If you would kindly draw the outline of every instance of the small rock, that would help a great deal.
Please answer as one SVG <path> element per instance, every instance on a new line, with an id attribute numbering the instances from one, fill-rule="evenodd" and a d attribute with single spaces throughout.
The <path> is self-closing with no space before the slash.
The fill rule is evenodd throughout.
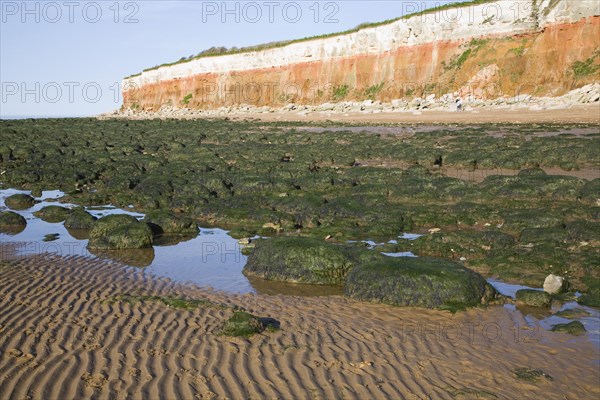
<path id="1" fill-rule="evenodd" d="M 574 321 L 564 324 L 557 324 L 552 326 L 551 331 L 555 332 L 559 332 L 566 333 L 574 335 L 580 335 L 585 334 L 586 330 L 583 324 L 579 321 Z"/>
<path id="2" fill-rule="evenodd" d="M 518 304 L 520 304 L 535 307 L 546 307 L 550 306 L 551 302 L 551 298 L 550 294 L 544 291 L 529 289 L 521 289 L 516 292 L 516 300 Z"/>
<path id="3" fill-rule="evenodd" d="M 25 210 L 30 208 L 35 205 L 35 199 L 29 195 L 25 194 L 15 194 L 10 196 L 5 199 L 5 205 L 9 208 L 13 210 Z"/>
<path id="4" fill-rule="evenodd" d="M 400 108 L 404 106 L 405 104 L 403 100 L 399 99 L 395 99 L 391 101 L 391 103 L 392 107 L 396 108 Z"/>
<path id="5" fill-rule="evenodd" d="M 549 274 L 545 279 L 543 286 L 544 291 L 551 294 L 557 294 L 561 293 L 565 291 L 567 287 L 567 282 L 563 277 L 552 274 Z"/>

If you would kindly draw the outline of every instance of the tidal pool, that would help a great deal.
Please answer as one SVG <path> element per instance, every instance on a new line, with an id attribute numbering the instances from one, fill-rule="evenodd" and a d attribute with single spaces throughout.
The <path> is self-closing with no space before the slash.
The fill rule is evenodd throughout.
<path id="1" fill-rule="evenodd" d="M 85 237 L 85 233 L 67 230 L 62 223 L 48 223 L 34 216 L 33 213 L 48 205 L 60 205 L 71 209 L 76 205 L 56 202 L 65 194 L 59 191 L 44 191 L 32 208 L 22 211 L 16 211 L 27 220 L 27 226 L 24 231 L 15 235 L 0 234 L 0 242 L 10 242 L 16 244 L 16 256 L 22 256 L 49 253 L 66 256 L 98 257 L 117 260 L 134 267 L 144 267 L 146 272 L 182 283 L 191 283 L 196 285 L 234 293 L 250 293 L 256 291 L 241 271 L 248 258 L 241 253 L 241 245 L 224 230 L 200 228 L 196 237 L 163 244 L 155 244 L 152 249 L 104 251 L 91 252 L 87 248 L 88 241 Z M 143 218 L 144 214 L 121 209 L 109 205 L 100 207 L 86 207 L 87 211 L 97 217 L 113 214 L 129 214 L 139 219 Z M 0 210 L 6 210 L 4 198 L 17 193 L 31 194 L 27 191 L 10 189 L 1 189 L 0 194 Z M 58 240 L 43 242 L 44 237 L 50 234 L 58 234 Z"/>
<path id="2" fill-rule="evenodd" d="M 61 223 L 49 223 L 35 217 L 33 213 L 48 205 L 59 205 L 69 208 L 77 207 L 73 204 L 58 202 L 64 193 L 55 190 L 43 192 L 33 207 L 23 211 L 16 211 L 26 219 L 27 227 L 20 233 L 13 235 L 0 233 L 0 243 L 12 243 L 17 257 L 47 253 L 68 256 L 98 257 L 121 262 L 132 267 L 141 267 L 149 274 L 170 279 L 176 282 L 233 293 L 258 293 L 272 295 L 314 296 L 343 295 L 343 288 L 323 285 L 307 285 L 265 281 L 257 278 L 248 278 L 241 273 L 248 258 L 240 252 L 243 247 L 222 228 L 199 228 L 198 236 L 172 241 L 159 239 L 151 249 L 90 252 L 87 248 L 88 241 L 84 232 L 70 231 Z M 555 324 L 579 320 L 586 327 L 588 339 L 600 348 L 600 310 L 580 305 L 576 301 L 564 302 L 554 301 L 551 309 L 525 308 L 509 304 L 503 306 L 508 310 L 520 312 L 529 324 L 548 330 Z M 86 207 L 87 211 L 98 218 L 112 214 L 129 214 L 141 220 L 144 214 L 107 205 L 98 207 Z M 501 294 L 514 298 L 518 289 L 532 289 L 526 286 L 510 284 L 493 279 L 487 279 Z M 18 193 L 31 194 L 30 190 L 0 189 L 0 211 L 8 210 L 4 202 L 7 197 Z M 582 310 L 588 314 L 571 320 L 553 314 L 568 309 Z M 411 252 L 381 253 L 390 257 L 417 257 Z M 369 240 L 362 240 L 366 246 L 372 249 L 385 244 Z M 413 240 L 423 235 L 404 233 L 397 238 Z M 58 239 L 44 243 L 44 236 L 58 234 Z M 0 260 L 8 255 L 0 253 Z M 395 239 L 386 243 L 398 243 Z"/>

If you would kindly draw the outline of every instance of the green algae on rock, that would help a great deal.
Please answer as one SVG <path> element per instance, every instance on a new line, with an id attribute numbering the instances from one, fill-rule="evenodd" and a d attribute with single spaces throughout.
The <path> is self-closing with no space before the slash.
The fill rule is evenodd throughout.
<path id="1" fill-rule="evenodd" d="M 19 214 L 12 211 L 7 211 L 3 212 L 0 212 L 0 233 L 17 234 L 21 232 L 26 228 L 27 222 L 25 218 Z"/>
<path id="2" fill-rule="evenodd" d="M 297 237 L 280 237 L 267 240 L 259 240 L 250 254 L 248 261 L 243 270 L 244 274 L 270 280 L 299 283 L 331 285 L 343 285 L 350 269 L 353 265 L 342 246 L 321 241 L 317 239 Z"/>
<path id="3" fill-rule="evenodd" d="M 355 268 L 349 273 L 345 291 L 347 296 L 359 300 L 371 301 L 400 306 L 410 306 L 432 308 L 442 308 L 452 310 L 462 309 L 488 303 L 498 297 L 495 289 L 480 275 L 455 262 L 427 257 L 388 257 L 375 253 L 363 255 Z"/>
<path id="4" fill-rule="evenodd" d="M 580 335 L 585 334 L 586 330 L 583 324 L 579 321 L 572 321 L 572 322 L 561 324 L 556 324 L 552 326 L 551 331 L 555 332 L 559 332 L 566 333 L 574 335 Z"/>
<path id="5" fill-rule="evenodd" d="M 5 203 L 7 207 L 13 210 L 17 210 L 17 211 L 29 209 L 35 205 L 35 199 L 29 195 L 25 194 L 15 194 L 10 196 L 5 199 Z"/>
<path id="6" fill-rule="evenodd" d="M 218 332 L 219 335 L 237 337 L 244 337 L 248 338 L 256 334 L 260 333 L 264 330 L 263 325 L 258 317 L 244 311 L 236 311 L 224 324 Z"/>
<path id="7" fill-rule="evenodd" d="M 185 216 L 180 216 L 168 211 L 158 210 L 148 211 L 143 220 L 150 225 L 156 234 L 168 233 L 171 234 L 192 235 L 198 233 L 198 228 L 196 222 L 190 218 Z"/>
<path id="8" fill-rule="evenodd" d="M 72 210 L 61 206 L 49 205 L 51 206 L 46 206 L 39 210 L 34 213 L 34 217 L 35 216 L 41 219 L 46 222 L 53 223 L 57 223 L 65 221 L 71 214 Z"/>
<path id="9" fill-rule="evenodd" d="M 64 225 L 67 229 L 76 230 L 88 230 L 92 228 L 97 219 L 83 208 L 78 208 L 73 210 L 69 216 L 65 219 Z"/>
<path id="10" fill-rule="evenodd" d="M 151 247 L 153 242 L 153 233 L 149 225 L 138 221 L 135 217 L 124 214 L 117 214 L 104 217 L 96 221 L 90 232 L 90 237 L 88 247 L 95 249 L 139 249 Z"/>
<path id="11" fill-rule="evenodd" d="M 516 292 L 516 299 L 517 303 L 522 304 L 527 306 L 538 307 L 549 307 L 551 303 L 552 299 L 551 295 L 546 292 L 541 290 L 527 289 L 521 289 Z"/>

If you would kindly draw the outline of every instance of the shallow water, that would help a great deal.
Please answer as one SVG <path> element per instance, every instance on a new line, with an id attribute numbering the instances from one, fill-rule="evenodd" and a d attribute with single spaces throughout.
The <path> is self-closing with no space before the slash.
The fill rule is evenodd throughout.
<path id="1" fill-rule="evenodd" d="M 57 202 L 65 193 L 55 191 L 44 191 L 32 208 L 17 212 L 27 219 L 27 227 L 20 233 L 13 235 L 0 233 L 0 242 L 7 242 L 17 244 L 16 255 L 21 256 L 48 253 L 66 256 L 100 257 L 119 261 L 133 267 L 144 267 L 144 271 L 155 276 L 168 278 L 175 282 L 194 284 L 198 286 L 233 293 L 257 293 L 273 295 L 314 296 L 343 295 L 343 288 L 323 285 L 307 285 L 272 282 L 257 278 L 248 278 L 241 273 L 248 258 L 241 253 L 242 246 L 224 230 L 216 228 L 200 228 L 198 236 L 161 245 L 160 241 L 151 249 L 106 251 L 92 253 L 86 248 L 88 240 L 78 235 L 82 232 L 72 232 L 66 229 L 62 223 L 47 223 L 32 214 L 48 205 L 59 205 L 70 208 L 75 207 L 73 204 Z M 555 301 L 551 309 L 529 308 L 517 307 L 511 304 L 505 305 L 507 309 L 520 312 L 529 324 L 548 330 L 555 324 L 572 322 L 572 320 L 552 315 L 557 312 L 568 309 L 584 309 L 590 316 L 577 318 L 586 327 L 588 339 L 600 348 L 600 311 L 594 308 L 582 306 L 575 302 L 560 303 Z M 111 205 L 97 207 L 89 207 L 85 209 L 96 217 L 114 214 L 128 214 L 140 219 L 144 218 L 144 214 L 117 208 Z M 487 281 L 502 294 L 514 298 L 517 290 L 533 288 L 527 286 L 510 284 L 493 279 Z M 30 194 L 30 190 L 0 189 L 0 212 L 7 209 L 4 203 L 5 198 L 13 194 L 20 193 Z M 411 252 L 381 253 L 390 257 L 417 257 Z M 358 241 L 372 249 L 385 244 L 369 240 Z M 397 238 L 413 240 L 423 235 L 408 233 L 404 233 Z M 58 240 L 49 242 L 42 242 L 46 234 L 59 234 Z M 386 243 L 397 243 L 397 240 L 391 240 Z M 6 255 L 0 253 L 0 259 Z"/>
<path id="2" fill-rule="evenodd" d="M 600 348 L 600 310 L 591 307 L 583 306 L 575 301 L 564 302 L 554 301 L 550 309 L 535 307 L 524 307 L 507 304 L 503 306 L 510 310 L 515 310 L 521 312 L 524 316 L 526 321 L 532 326 L 539 326 L 546 330 L 550 330 L 554 324 L 568 323 L 574 320 L 580 321 L 584 326 L 587 332 L 587 336 L 590 341 Z M 544 290 L 541 288 L 534 288 L 522 285 L 510 284 L 493 279 L 488 279 L 488 282 L 500 293 L 514 299 L 518 290 L 527 289 Z M 555 313 L 569 309 L 582 310 L 590 315 L 573 319 L 569 319 L 554 315 Z"/>
<path id="3" fill-rule="evenodd" d="M 42 197 L 35 199 L 41 201 L 26 211 L 16 211 L 27 219 L 27 226 L 24 231 L 15 235 L 0 234 L 0 242 L 18 243 L 16 251 L 19 256 L 51 253 L 63 256 L 74 256 L 97 257 L 116 259 L 134 267 L 145 267 L 146 272 L 182 283 L 192 283 L 197 285 L 235 293 L 251 293 L 256 291 L 241 271 L 248 258 L 241 253 L 241 247 L 238 242 L 221 229 L 200 229 L 198 236 L 170 245 L 156 245 L 151 249 L 106 251 L 92 253 L 86 247 L 89 240 L 81 238 L 76 232 L 71 232 L 64 227 L 63 223 L 47 223 L 32 214 L 47 205 L 60 204 L 55 201 L 65 194 L 58 191 L 44 191 Z M 90 207 L 86 210 L 97 217 L 113 214 L 128 214 L 141 219 L 143 214 L 120 209 L 108 205 L 101 207 Z M 5 210 L 4 199 L 13 194 L 31 192 L 11 189 L 2 189 L 0 195 L 0 209 Z M 60 238 L 51 242 L 43 242 L 44 235 L 58 233 Z M 61 206 L 72 208 L 76 205 L 60 202 Z"/>

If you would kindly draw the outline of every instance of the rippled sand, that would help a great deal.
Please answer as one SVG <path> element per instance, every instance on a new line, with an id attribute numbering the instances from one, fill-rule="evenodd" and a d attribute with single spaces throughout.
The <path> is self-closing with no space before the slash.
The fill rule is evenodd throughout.
<path id="1" fill-rule="evenodd" d="M 358 303 L 339 296 L 320 298 L 256 295 L 232 295 L 176 285 L 167 280 L 157 279 L 142 271 L 98 260 L 42 256 L 0 263 L 0 398 L 64 399 L 90 397 L 98 398 L 175 399 L 209 398 L 252 399 L 312 399 L 316 398 L 405 399 L 499 398 L 504 399 L 582 399 L 599 397 L 598 349 L 587 339 L 530 328 L 518 313 L 502 307 L 472 310 L 454 315 L 444 312 Z M 280 322 L 282 331 L 261 334 L 248 339 L 220 337 L 214 333 L 233 311 L 228 308 L 202 307 L 189 311 L 170 308 L 159 302 L 130 303 L 110 300 L 121 294 L 165 295 L 207 299 L 219 303 L 241 306 L 257 316 L 274 318 Z M 528 382 L 517 380 L 512 370 L 521 367 L 540 369 L 554 378 Z"/>

